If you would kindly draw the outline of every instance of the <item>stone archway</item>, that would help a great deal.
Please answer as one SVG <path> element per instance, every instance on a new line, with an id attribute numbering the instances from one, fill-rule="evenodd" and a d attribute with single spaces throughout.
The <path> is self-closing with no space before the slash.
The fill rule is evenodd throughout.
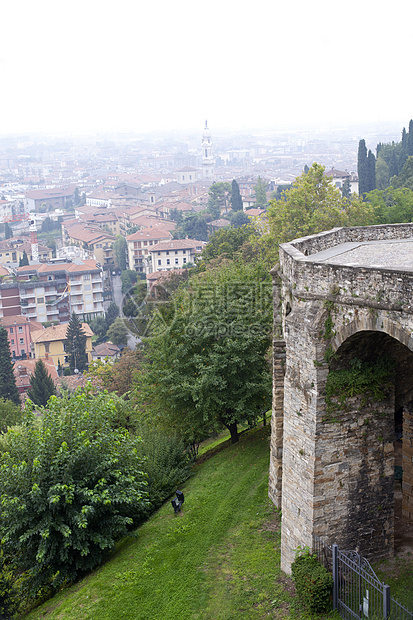
<path id="1" fill-rule="evenodd" d="M 288 573 L 298 545 L 313 547 L 314 534 L 346 548 L 358 548 L 366 557 L 375 558 L 393 555 L 394 540 L 394 412 L 403 406 L 403 460 L 412 462 L 413 453 L 413 427 L 409 407 L 413 378 L 413 224 L 349 229 L 337 229 L 280 246 L 280 267 L 274 274 L 275 295 L 274 312 L 274 391 L 269 495 L 282 510 L 281 567 Z M 326 386 L 330 373 L 347 367 L 352 359 L 360 359 L 360 365 L 385 354 L 393 354 L 397 369 L 396 380 L 389 382 L 383 398 L 372 401 L 363 394 L 353 394 L 347 398 L 345 406 L 332 411 L 326 399 Z M 410 269 L 382 268 L 376 263 L 387 255 L 385 244 L 400 238 L 411 257 Z M 403 481 L 403 516 L 413 521 L 413 479 L 406 466 Z M 357 251 L 363 265 L 356 265 Z"/>

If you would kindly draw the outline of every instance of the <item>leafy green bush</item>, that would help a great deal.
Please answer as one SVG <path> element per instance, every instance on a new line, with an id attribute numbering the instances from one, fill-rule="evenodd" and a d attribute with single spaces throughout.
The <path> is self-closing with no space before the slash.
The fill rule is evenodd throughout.
<path id="1" fill-rule="evenodd" d="M 186 449 L 183 441 L 174 436 L 167 436 L 158 429 L 145 425 L 139 425 L 138 433 L 142 439 L 139 449 L 141 457 L 145 459 L 145 471 L 147 475 L 149 499 L 151 503 L 151 512 L 159 507 L 191 474 L 191 467 L 192 459 Z"/>
<path id="2" fill-rule="evenodd" d="M 17 610 L 19 605 L 18 588 L 18 582 L 16 582 L 15 576 L 9 565 L 6 562 L 4 556 L 3 551 L 0 551 L 0 618 L 10 618 Z"/>
<path id="3" fill-rule="evenodd" d="M 296 553 L 296 557 L 291 567 L 293 579 L 296 587 L 297 595 L 301 603 L 314 613 L 321 613 L 331 610 L 332 599 L 333 577 L 327 570 L 318 560 L 316 554 L 311 554 L 308 548 L 303 549 L 299 548 Z"/>
<path id="4" fill-rule="evenodd" d="M 0 398 L 0 433 L 5 433 L 8 427 L 15 425 L 20 423 L 22 419 L 22 414 L 21 407 L 10 400 Z"/>
<path id="5" fill-rule="evenodd" d="M 50 587 L 52 591 L 76 579 L 83 573 L 99 565 L 107 552 L 113 548 L 116 541 L 127 534 L 128 528 L 141 520 L 147 509 L 146 483 L 140 455 L 140 439 L 129 435 L 125 429 L 113 429 L 109 421 L 115 412 L 115 405 L 110 395 L 103 393 L 93 396 L 88 392 L 77 391 L 70 397 L 64 394 L 62 398 L 51 397 L 47 409 L 41 409 L 40 422 L 29 411 L 22 427 L 10 430 L 6 437 L 7 451 L 0 455 L 0 498 L 2 509 L 0 532 L 4 553 L 17 575 L 24 574 L 24 592 L 31 598 Z"/>

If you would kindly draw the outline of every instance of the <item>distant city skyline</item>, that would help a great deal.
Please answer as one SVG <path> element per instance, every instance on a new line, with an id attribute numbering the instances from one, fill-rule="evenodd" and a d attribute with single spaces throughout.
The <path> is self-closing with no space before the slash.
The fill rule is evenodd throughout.
<path id="1" fill-rule="evenodd" d="M 178 5 L 161 0 L 156 3 L 135 4 L 122 0 L 113 5 L 77 0 L 65 5 L 49 0 L 22 0 L 2 8 L 3 26 L 0 41 L 0 81 L 2 89 L 0 135 L 37 132 L 54 133 L 137 132 L 185 130 L 198 131 L 207 119 L 212 131 L 262 129 L 333 128 L 352 124 L 393 122 L 405 127 L 413 115 L 413 87 L 409 77 L 410 39 L 403 31 L 413 12 L 412 5 L 379 6 L 370 0 L 363 3 L 351 0 L 344 5 L 333 5 L 325 0 L 310 3 L 299 0 L 281 4 L 258 0 L 253 5 L 243 6 L 230 0 L 224 3 L 215 0 L 199 5 L 183 0 Z"/>

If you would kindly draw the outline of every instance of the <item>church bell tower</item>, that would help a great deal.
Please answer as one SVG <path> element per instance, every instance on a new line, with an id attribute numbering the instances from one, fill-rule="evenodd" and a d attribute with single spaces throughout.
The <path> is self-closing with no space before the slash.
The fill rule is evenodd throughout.
<path id="1" fill-rule="evenodd" d="M 215 161 L 213 157 L 212 150 L 213 152 L 212 145 L 211 132 L 207 125 L 207 121 L 205 121 L 205 125 L 202 137 L 201 148 L 202 146 L 202 175 L 203 179 L 207 179 L 213 181 L 215 174 Z"/>

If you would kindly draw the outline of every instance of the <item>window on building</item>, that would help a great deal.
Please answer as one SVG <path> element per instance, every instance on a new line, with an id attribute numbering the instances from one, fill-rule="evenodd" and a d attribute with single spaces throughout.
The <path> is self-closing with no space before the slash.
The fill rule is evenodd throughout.
<path id="1" fill-rule="evenodd" d="M 170 259 L 167 259 L 166 262 L 167 265 L 170 265 Z"/>
<path id="2" fill-rule="evenodd" d="M 11 344 L 14 345 L 14 339 L 11 339 Z"/>
<path id="3" fill-rule="evenodd" d="M 162 260 L 158 259 L 158 266 L 161 266 L 161 261 Z"/>
<path id="4" fill-rule="evenodd" d="M 10 327 L 10 332 L 12 335 L 13 331 L 13 327 Z"/>
<path id="5" fill-rule="evenodd" d="M 169 255 L 169 251 L 166 251 L 166 255 Z"/>
<path id="6" fill-rule="evenodd" d="M 175 264 L 178 265 L 179 263 L 179 259 L 177 258 L 175 258 Z"/>
<path id="7" fill-rule="evenodd" d="M 83 276 L 83 280 L 89 280 L 91 279 L 91 275 L 89 274 L 84 274 Z"/>
<path id="8" fill-rule="evenodd" d="M 44 297 L 40 297 L 38 298 L 37 299 L 37 304 L 44 304 Z"/>
<path id="9" fill-rule="evenodd" d="M 20 344 L 24 344 L 24 338 L 20 338 L 19 341 Z"/>
<path id="10" fill-rule="evenodd" d="M 176 251 L 175 249 L 175 255 L 179 254 L 178 253 L 177 249 Z"/>
<path id="11" fill-rule="evenodd" d="M 184 256 L 183 261 L 184 265 L 186 263 L 186 259 Z"/>
<path id="12" fill-rule="evenodd" d="M 184 250 L 183 248 L 183 254 L 187 253 L 186 252 L 185 248 Z"/>
<path id="13" fill-rule="evenodd" d="M 18 332 L 21 333 L 23 332 L 23 327 L 21 326 L 18 327 Z"/>

